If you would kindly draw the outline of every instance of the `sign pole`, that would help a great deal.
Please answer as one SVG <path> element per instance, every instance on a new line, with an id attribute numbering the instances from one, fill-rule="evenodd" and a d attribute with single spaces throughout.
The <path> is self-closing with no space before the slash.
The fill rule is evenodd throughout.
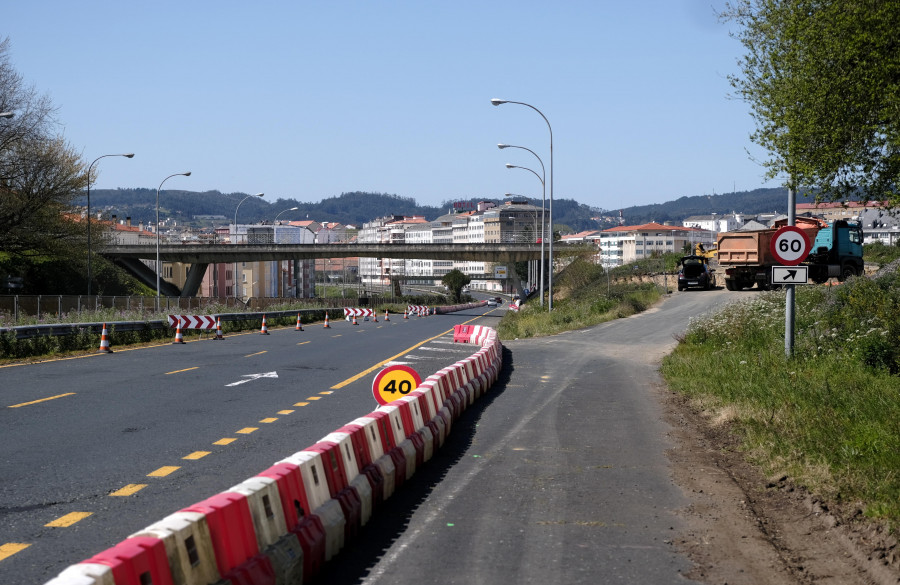
<path id="1" fill-rule="evenodd" d="M 786 357 L 791 358 L 793 354 L 794 344 L 795 316 L 795 284 L 786 284 L 785 317 L 785 340 L 784 344 Z M 787 226 L 795 226 L 796 200 L 796 194 L 791 183 L 788 188 L 788 209 Z"/>

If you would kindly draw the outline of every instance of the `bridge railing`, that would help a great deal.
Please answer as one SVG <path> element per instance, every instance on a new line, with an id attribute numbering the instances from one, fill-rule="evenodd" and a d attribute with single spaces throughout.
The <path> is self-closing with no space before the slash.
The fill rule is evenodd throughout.
<path id="1" fill-rule="evenodd" d="M 294 245 L 312 242 L 294 242 L 280 237 L 276 238 L 271 234 L 213 234 L 184 232 L 180 234 L 160 234 L 160 243 L 169 245 L 181 243 L 194 245 L 201 244 L 226 245 L 249 245 L 290 244 Z M 540 234 L 530 230 L 502 231 L 498 242 L 456 242 L 461 244 L 470 243 L 518 243 L 522 244 L 535 243 L 540 243 Z M 153 236 L 145 236 L 137 237 L 133 234 L 112 232 L 108 235 L 107 244 L 120 246 L 135 245 L 155 245 L 157 239 Z M 381 242 L 357 242 L 342 241 L 329 243 L 337 244 L 389 244 L 394 243 L 389 241 Z M 401 245 L 414 242 L 401 242 L 397 245 Z"/>

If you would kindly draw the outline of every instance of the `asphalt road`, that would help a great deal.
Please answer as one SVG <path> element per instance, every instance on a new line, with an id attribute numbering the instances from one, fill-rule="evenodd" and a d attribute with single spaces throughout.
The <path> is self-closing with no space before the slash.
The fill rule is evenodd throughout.
<path id="1" fill-rule="evenodd" d="M 449 441 L 362 532 L 362 536 L 320 580 L 328 584 L 361 583 L 369 585 L 416 583 L 507 585 L 520 584 L 661 584 L 694 582 L 681 577 L 692 565 L 670 542 L 682 525 L 676 512 L 688 502 L 673 481 L 665 451 L 671 447 L 656 397 L 661 384 L 657 361 L 676 344 L 674 335 L 685 330 L 689 319 L 737 297 L 720 290 L 677 293 L 649 312 L 590 328 L 539 339 L 504 341 L 506 367 L 492 390 L 455 422 Z"/>
<path id="2" fill-rule="evenodd" d="M 289 328 L 227 336 L 223 341 L 202 340 L 179 345 L 167 344 L 127 351 L 116 348 L 113 334 L 112 353 L 0 369 L 0 583 L 44 583 L 69 565 L 86 559 L 150 524 L 247 479 L 378 406 L 372 395 L 372 378 L 387 363 L 406 363 L 424 377 L 475 352 L 473 346 L 452 343 L 452 325 L 466 323 L 495 326 L 505 309 L 478 309 L 451 314 L 403 320 L 402 315 L 352 325 L 342 320 L 332 320 L 330 329 L 310 324 L 302 332 Z"/>

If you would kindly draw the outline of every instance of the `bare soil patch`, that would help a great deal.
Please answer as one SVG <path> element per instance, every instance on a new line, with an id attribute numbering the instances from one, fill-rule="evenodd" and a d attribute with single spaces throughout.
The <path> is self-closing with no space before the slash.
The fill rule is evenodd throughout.
<path id="1" fill-rule="evenodd" d="M 746 460 L 727 425 L 714 426 L 708 413 L 697 411 L 685 397 L 662 387 L 660 395 L 675 447 L 668 453 L 674 469 L 674 479 L 692 503 L 680 513 L 689 527 L 671 543 L 691 558 L 696 567 L 685 576 L 704 583 L 733 585 L 752 584 L 866 584 L 883 585 L 900 583 L 900 549 L 895 538 L 883 527 L 868 521 L 859 508 L 845 509 L 830 506 L 795 485 L 787 477 L 767 478 Z"/>

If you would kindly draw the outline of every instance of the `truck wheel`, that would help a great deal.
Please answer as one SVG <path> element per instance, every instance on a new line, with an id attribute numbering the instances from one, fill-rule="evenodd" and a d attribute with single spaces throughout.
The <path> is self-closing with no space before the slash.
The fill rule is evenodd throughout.
<path id="1" fill-rule="evenodd" d="M 848 264 L 843 266 L 842 265 L 841 273 L 838 279 L 839 281 L 844 282 L 849 278 L 858 274 L 854 266 Z"/>
<path id="2" fill-rule="evenodd" d="M 726 278 L 725 282 L 725 286 L 728 291 L 733 291 L 735 290 L 734 281 Z"/>

